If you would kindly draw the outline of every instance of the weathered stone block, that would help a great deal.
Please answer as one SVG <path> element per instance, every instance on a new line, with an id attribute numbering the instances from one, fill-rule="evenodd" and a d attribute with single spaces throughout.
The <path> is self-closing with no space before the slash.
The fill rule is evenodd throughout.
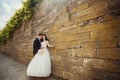
<path id="1" fill-rule="evenodd" d="M 112 59 L 118 59 L 119 61 L 120 57 L 120 53 L 119 55 L 120 52 L 120 49 L 118 48 L 104 48 L 106 49 L 102 48 L 100 49 L 99 47 L 97 51 L 98 51 L 97 57 L 99 58 Z"/>
<path id="2" fill-rule="evenodd" d="M 81 49 L 77 49 L 77 57 L 96 57 L 96 49 L 94 48 L 79 48 Z"/>
<path id="3" fill-rule="evenodd" d="M 71 55 L 74 57 L 78 56 L 77 55 L 77 50 L 75 49 L 71 49 Z"/>

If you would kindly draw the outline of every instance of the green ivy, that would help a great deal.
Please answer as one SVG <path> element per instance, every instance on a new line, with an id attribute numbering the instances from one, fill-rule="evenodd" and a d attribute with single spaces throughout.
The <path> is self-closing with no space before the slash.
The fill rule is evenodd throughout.
<path id="1" fill-rule="evenodd" d="M 19 28 L 21 25 L 20 24 L 27 20 L 31 18 L 34 13 L 34 11 L 36 4 L 38 1 L 39 0 L 28 0 L 25 2 L 24 2 L 21 0 L 23 5 L 20 9 L 16 10 L 16 11 L 12 17 L 10 19 L 2 30 L 0 30 L 0 44 L 4 44 L 9 38 L 10 40 L 10 38 L 13 34 L 15 30 Z"/>

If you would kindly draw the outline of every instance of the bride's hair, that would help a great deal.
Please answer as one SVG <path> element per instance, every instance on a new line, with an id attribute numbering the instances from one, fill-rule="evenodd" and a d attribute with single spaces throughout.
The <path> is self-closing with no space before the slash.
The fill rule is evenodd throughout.
<path id="1" fill-rule="evenodd" d="M 42 34 L 44 37 L 45 35 L 45 40 L 48 41 L 48 38 L 46 34 Z M 43 39 L 42 40 L 43 42 Z"/>

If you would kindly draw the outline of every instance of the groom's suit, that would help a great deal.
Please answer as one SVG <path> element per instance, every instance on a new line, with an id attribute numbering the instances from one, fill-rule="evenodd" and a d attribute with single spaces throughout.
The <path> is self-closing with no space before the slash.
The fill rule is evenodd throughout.
<path id="1" fill-rule="evenodd" d="M 38 51 L 40 48 L 41 44 L 41 40 L 40 40 L 37 38 L 34 39 L 33 48 L 33 55 L 35 55 Z"/>

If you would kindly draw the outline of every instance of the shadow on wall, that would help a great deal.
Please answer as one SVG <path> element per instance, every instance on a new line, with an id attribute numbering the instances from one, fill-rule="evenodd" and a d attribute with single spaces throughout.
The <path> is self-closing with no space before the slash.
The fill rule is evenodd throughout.
<path id="1" fill-rule="evenodd" d="M 120 18 L 120 0 L 108 0 L 107 5 L 107 9 L 108 7 L 107 11 L 111 13 L 109 14 L 114 18 Z"/>

